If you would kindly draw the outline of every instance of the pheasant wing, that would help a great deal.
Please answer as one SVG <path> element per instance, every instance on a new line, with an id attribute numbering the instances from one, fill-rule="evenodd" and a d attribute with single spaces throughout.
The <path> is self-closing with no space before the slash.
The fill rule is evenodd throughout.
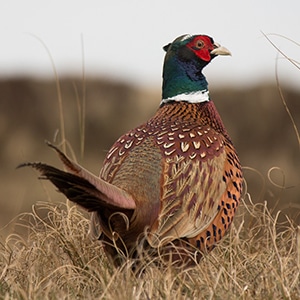
<path id="1" fill-rule="evenodd" d="M 226 162 L 226 152 L 224 144 L 224 137 L 213 130 L 202 129 L 198 129 L 190 132 L 191 140 L 174 144 L 175 150 L 173 155 L 165 157 L 163 191 L 161 203 L 161 210 L 158 221 L 152 228 L 153 237 L 149 236 L 150 242 L 154 247 L 159 241 L 169 242 L 178 238 L 190 238 L 195 236 L 201 232 L 211 223 L 218 213 L 220 206 L 220 200 L 226 189 L 226 184 L 223 180 L 224 170 Z M 169 154 L 171 150 L 169 147 Z"/>

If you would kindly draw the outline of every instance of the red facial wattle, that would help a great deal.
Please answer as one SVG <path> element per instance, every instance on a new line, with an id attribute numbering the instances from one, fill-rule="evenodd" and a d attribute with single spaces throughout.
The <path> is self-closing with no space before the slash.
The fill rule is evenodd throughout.
<path id="1" fill-rule="evenodd" d="M 213 42 L 211 38 L 207 36 L 203 35 L 199 36 L 197 36 L 191 41 L 187 44 L 187 47 L 191 49 L 196 55 L 198 57 L 202 60 L 208 62 L 211 60 L 211 56 L 210 53 L 214 48 Z"/>

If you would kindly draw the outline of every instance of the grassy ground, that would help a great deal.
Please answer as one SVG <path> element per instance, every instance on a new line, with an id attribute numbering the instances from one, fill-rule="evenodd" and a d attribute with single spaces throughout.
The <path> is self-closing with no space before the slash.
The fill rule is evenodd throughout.
<path id="1" fill-rule="evenodd" d="M 13 233 L 0 245 L 0 297 L 4 299 L 169 299 L 300 299 L 300 229 L 287 218 L 279 222 L 280 211 L 272 215 L 265 204 L 253 204 L 247 194 L 234 223 L 225 239 L 193 269 L 181 270 L 167 264 L 157 267 L 157 259 L 144 265 L 142 274 L 132 274 L 130 260 L 118 269 L 113 267 L 104 255 L 100 245 L 90 239 L 88 235 L 88 220 L 81 210 L 67 203 L 58 206 L 48 202 L 36 204 L 30 214 L 22 214 L 18 220 L 19 227 L 28 229 L 28 239 Z"/>

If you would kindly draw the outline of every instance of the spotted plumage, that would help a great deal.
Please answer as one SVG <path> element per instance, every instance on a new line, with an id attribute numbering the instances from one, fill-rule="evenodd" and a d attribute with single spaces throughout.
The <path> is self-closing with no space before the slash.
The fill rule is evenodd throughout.
<path id="1" fill-rule="evenodd" d="M 163 254 L 177 262 L 193 262 L 201 257 L 202 253 L 211 250 L 227 231 L 232 221 L 240 200 L 243 179 L 239 160 L 230 138 L 213 103 L 210 98 L 206 80 L 201 70 L 216 56 L 230 54 L 228 50 L 215 43 L 212 38 L 204 35 L 186 35 L 178 38 L 172 43 L 163 48 L 167 52 L 164 65 L 163 80 L 163 94 L 161 104 L 155 115 L 143 124 L 120 137 L 109 150 L 98 178 L 70 160 L 56 148 L 51 145 L 58 153 L 67 168 L 68 173 L 41 163 L 28 163 L 41 172 L 43 176 L 51 181 L 71 200 L 92 212 L 91 219 L 91 233 L 105 244 L 105 250 L 113 259 L 117 259 L 120 250 L 130 256 L 135 256 L 138 248 L 148 247 L 157 253 Z"/>

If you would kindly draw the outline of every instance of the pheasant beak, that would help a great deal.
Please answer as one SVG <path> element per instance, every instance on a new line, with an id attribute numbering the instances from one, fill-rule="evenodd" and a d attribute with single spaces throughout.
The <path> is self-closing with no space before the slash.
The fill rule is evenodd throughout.
<path id="1" fill-rule="evenodd" d="M 231 52 L 226 48 L 217 43 L 214 43 L 214 48 L 210 53 L 214 55 L 230 55 L 231 57 Z"/>

